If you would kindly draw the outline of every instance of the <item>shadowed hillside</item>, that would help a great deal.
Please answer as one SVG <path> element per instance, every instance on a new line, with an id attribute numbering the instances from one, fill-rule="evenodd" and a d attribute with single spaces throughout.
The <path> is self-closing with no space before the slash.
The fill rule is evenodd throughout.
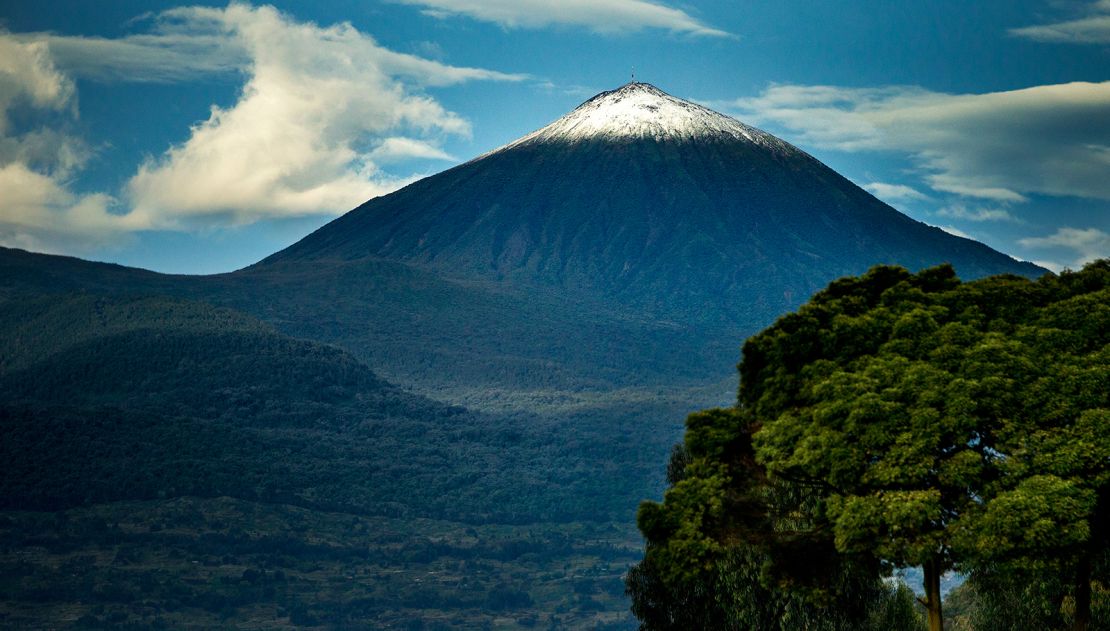
<path id="1" fill-rule="evenodd" d="M 632 622 L 619 577 L 640 553 L 633 517 L 638 502 L 662 492 L 666 458 L 688 411 L 734 401 L 734 371 L 742 341 L 833 279 L 884 262 L 918 268 L 949 260 L 967 278 L 1003 272 L 1035 276 L 1043 270 L 905 217 L 782 140 L 641 83 L 592 98 L 571 114 L 507 147 L 363 205 L 296 244 L 245 270 L 213 276 L 178 276 L 0 248 L 0 525 L 3 625 L 259 627 L 291 626 L 448 628 L 503 627 L 628 628 Z"/>

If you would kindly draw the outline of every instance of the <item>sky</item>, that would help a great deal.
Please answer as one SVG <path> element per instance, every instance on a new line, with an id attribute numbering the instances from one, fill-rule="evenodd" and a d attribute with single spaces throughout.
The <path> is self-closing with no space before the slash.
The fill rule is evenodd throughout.
<path id="1" fill-rule="evenodd" d="M 219 273 L 250 265 L 367 200 L 475 157 L 547 124 L 598 92 L 621 86 L 632 76 L 771 132 L 808 152 L 903 213 L 1057 271 L 1110 255 L 1110 0 L 1044 0 L 893 2 L 886 0 L 665 1 L 655 0 L 352 0 L 258 3 L 0 1 L 0 245 L 178 273 Z"/>

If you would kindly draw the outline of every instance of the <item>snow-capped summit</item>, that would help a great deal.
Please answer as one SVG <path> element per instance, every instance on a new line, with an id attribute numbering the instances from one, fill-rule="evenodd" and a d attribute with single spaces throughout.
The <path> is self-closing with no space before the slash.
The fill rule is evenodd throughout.
<path id="1" fill-rule="evenodd" d="M 699 326 L 747 326 L 754 331 L 841 275 L 862 273 L 875 263 L 898 263 L 914 269 L 951 261 L 966 279 L 1005 271 L 1033 276 L 1041 271 L 970 240 L 957 238 L 899 213 L 804 152 L 775 137 L 699 105 L 671 96 L 647 83 L 631 83 L 596 96 L 559 119 L 509 145 L 367 203 L 261 263 L 378 258 L 414 265 L 465 282 L 488 282 L 523 290 L 555 291 L 590 304 L 618 305 L 621 313 L 650 313 L 661 322 L 700 322 Z"/>
<path id="2" fill-rule="evenodd" d="M 511 143 L 504 148 L 537 142 L 574 142 L 593 139 L 609 139 L 697 140 L 716 138 L 739 139 L 782 151 L 790 146 L 769 134 L 702 106 L 670 95 L 651 84 L 640 82 L 631 82 L 614 90 L 603 92 L 588 100 L 569 113 L 543 128 Z"/>

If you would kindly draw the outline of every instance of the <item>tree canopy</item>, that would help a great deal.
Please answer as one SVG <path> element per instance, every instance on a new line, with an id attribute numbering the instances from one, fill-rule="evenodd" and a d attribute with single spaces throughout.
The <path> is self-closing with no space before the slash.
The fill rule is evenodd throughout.
<path id="1" fill-rule="evenodd" d="M 877 266 L 861 277 L 842 278 L 744 344 L 737 408 L 692 416 L 685 437 L 691 458 L 683 478 L 668 491 L 662 504 L 644 503 L 638 520 L 648 542 L 647 562 L 657 565 L 664 580 L 688 580 L 713 570 L 739 546 L 757 546 L 781 572 L 763 572 L 761 580 L 817 594 L 845 596 L 844 588 L 812 576 L 844 563 L 863 568 L 869 559 L 893 567 L 923 566 L 925 573 L 925 603 L 931 629 L 942 628 L 940 575 L 949 569 L 1004 568 L 1014 573 L 1051 564 L 1074 577 L 1070 597 L 1075 629 L 1089 626 L 1092 572 L 1106 552 L 1110 462 L 1110 261 L 1033 281 L 1011 275 L 962 283 L 948 265 L 911 273 L 899 267 Z M 832 556 L 807 568 L 791 567 L 790 556 L 819 543 L 830 544 Z"/>

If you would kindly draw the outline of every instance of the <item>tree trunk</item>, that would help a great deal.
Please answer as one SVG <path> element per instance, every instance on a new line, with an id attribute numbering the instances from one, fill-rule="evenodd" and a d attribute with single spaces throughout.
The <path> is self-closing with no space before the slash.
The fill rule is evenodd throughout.
<path id="1" fill-rule="evenodd" d="M 1078 631 L 1089 631 L 1091 620 L 1091 588 L 1092 558 L 1098 555 L 1099 551 L 1105 549 L 1110 532 L 1110 485 L 1103 485 L 1098 492 L 1098 500 L 1096 505 L 1089 548 L 1081 557 L 1077 568 L 1074 588 L 1075 612 L 1073 630 Z"/>
<path id="2" fill-rule="evenodd" d="M 940 589 L 941 565 L 939 557 L 935 557 L 924 564 L 924 576 L 925 604 L 928 616 L 928 631 L 943 631 L 943 624 L 942 607 Z"/>
<path id="3" fill-rule="evenodd" d="M 1076 572 L 1075 585 L 1075 600 L 1074 631 L 1088 631 L 1090 625 L 1091 613 L 1090 609 L 1091 603 L 1091 563 L 1089 555 L 1080 559 Z"/>

